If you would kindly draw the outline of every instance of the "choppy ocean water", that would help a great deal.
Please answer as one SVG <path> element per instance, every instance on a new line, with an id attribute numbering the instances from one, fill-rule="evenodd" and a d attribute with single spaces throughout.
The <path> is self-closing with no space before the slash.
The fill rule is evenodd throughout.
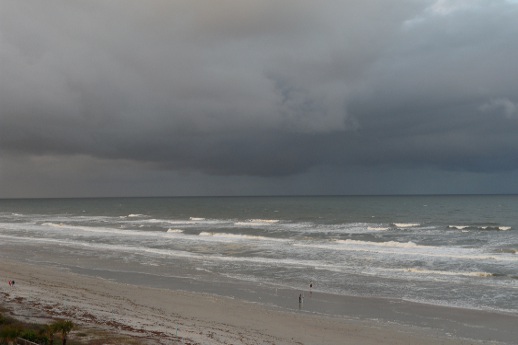
<path id="1" fill-rule="evenodd" d="M 518 313 L 518 196 L 352 196 L 348 197 L 234 197 L 59 199 L 0 200 L 0 256 L 63 267 L 112 279 L 173 288 L 203 285 L 204 292 L 225 294 L 225 284 L 238 283 L 242 285 L 306 290 L 311 281 L 316 291 L 339 295 L 393 298 L 430 304 L 513 313 Z"/>

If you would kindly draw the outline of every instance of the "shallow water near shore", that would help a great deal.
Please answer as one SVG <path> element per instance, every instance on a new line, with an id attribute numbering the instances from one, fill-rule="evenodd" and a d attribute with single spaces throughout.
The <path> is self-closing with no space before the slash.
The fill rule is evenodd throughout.
<path id="1" fill-rule="evenodd" d="M 416 317 L 409 312 L 417 301 L 427 308 L 435 305 L 470 310 L 483 321 L 485 313 L 518 315 L 518 208 L 518 196 L 398 196 L 394 197 L 268 197 L 246 198 L 125 198 L 101 199 L 0 200 L 0 255 L 24 261 L 66 268 L 75 272 L 133 284 L 222 295 L 270 305 L 299 312 L 298 295 L 304 292 L 305 300 L 299 311 L 398 322 L 434 327 L 439 324 L 432 315 Z M 364 301 L 382 301 L 383 308 L 358 306 L 348 296 L 365 297 Z M 452 322 L 452 332 L 467 333 L 480 331 L 472 325 L 464 327 L 461 319 Z M 315 283 L 310 297 L 309 283 Z"/>
<path id="2" fill-rule="evenodd" d="M 252 284 L 240 281 L 213 282 L 203 282 L 190 279 L 171 277 L 153 277 L 147 274 L 93 270 L 82 270 L 76 270 L 76 273 L 104 278 L 133 285 L 142 285 L 165 289 L 173 289 L 199 293 L 219 295 L 279 308 L 287 311 L 319 314 L 335 316 L 348 319 L 377 321 L 375 322 L 415 326 L 436 331 L 442 335 L 446 334 L 456 338 L 475 339 L 479 341 L 491 341 L 503 344 L 515 344 L 517 334 L 516 327 L 518 320 L 518 315 L 514 314 L 427 305 L 394 299 L 345 296 L 321 292 L 316 289 L 297 290 L 290 288 L 273 286 L 268 284 Z M 302 295 L 302 304 L 298 299 L 298 295 Z"/>
<path id="3" fill-rule="evenodd" d="M 291 313 L 301 313 L 313 315 L 330 316 L 352 321 L 368 321 L 374 324 L 394 326 L 398 329 L 408 327 L 415 327 L 415 331 L 426 330 L 427 337 L 435 333 L 438 338 L 447 337 L 451 339 L 472 339 L 476 343 L 486 343 L 504 345 L 515 344 L 518 315 L 514 314 L 436 306 L 384 298 L 346 296 L 330 294 L 313 289 L 303 291 L 285 287 L 273 286 L 269 284 L 252 284 L 248 282 L 229 280 L 224 282 L 196 280 L 171 276 L 167 277 L 135 272 L 111 271 L 100 269 L 80 269 L 47 262 L 33 263 L 36 267 L 42 265 L 68 271 L 85 276 L 89 276 L 133 286 L 138 294 L 139 288 L 158 288 L 158 294 L 167 290 L 200 293 L 206 296 L 220 296 L 265 306 Z M 174 311 L 176 305 L 163 297 L 164 303 L 169 303 Z M 303 296 L 302 303 L 297 302 L 299 294 Z M 12 251 L 10 256 L 17 256 Z M 99 286 L 104 284 L 100 281 Z"/>

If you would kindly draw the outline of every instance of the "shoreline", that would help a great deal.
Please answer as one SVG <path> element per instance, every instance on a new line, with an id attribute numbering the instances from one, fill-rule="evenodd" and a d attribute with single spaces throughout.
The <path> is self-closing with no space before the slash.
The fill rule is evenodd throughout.
<path id="1" fill-rule="evenodd" d="M 350 310 L 351 317 L 337 317 L 310 311 L 311 304 L 321 303 L 317 293 L 304 301 L 304 310 L 300 311 L 225 297 L 115 282 L 110 280 L 77 274 L 60 269 L 2 259 L 0 267 L 0 293 L 3 297 L 1 302 L 15 317 L 21 315 L 28 320 L 49 317 L 65 317 L 85 326 L 93 326 L 139 337 L 145 344 L 170 344 L 180 338 L 193 344 L 304 344 L 337 344 L 346 342 L 359 345 L 390 344 L 421 344 L 425 345 L 444 344 L 452 345 L 483 344 L 510 344 L 518 316 L 416 304 L 371 298 L 344 297 L 344 302 Z M 451 323 L 452 328 L 464 327 L 467 332 L 472 331 L 469 338 L 462 332 L 454 334 L 438 326 Z M 11 289 L 7 284 L 8 279 L 16 280 L 16 287 Z M 402 322 L 408 319 L 421 320 L 421 324 Z M 379 318 L 364 317 L 371 312 Z M 397 314 L 401 320 L 390 319 Z M 498 332 L 501 339 L 494 338 Z"/>

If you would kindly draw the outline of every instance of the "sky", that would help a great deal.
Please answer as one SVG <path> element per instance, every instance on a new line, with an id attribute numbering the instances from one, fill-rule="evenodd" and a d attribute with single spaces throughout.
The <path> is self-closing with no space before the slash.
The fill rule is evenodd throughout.
<path id="1" fill-rule="evenodd" d="M 518 193 L 518 2 L 507 0 L 282 0 L 0 0 L 0 198 L 51 197 L 244 195 L 441 194 Z"/>

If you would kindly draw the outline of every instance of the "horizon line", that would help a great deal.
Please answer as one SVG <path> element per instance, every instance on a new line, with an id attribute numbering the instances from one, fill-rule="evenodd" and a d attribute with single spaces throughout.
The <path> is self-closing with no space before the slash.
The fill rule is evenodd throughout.
<path id="1" fill-rule="evenodd" d="M 517 193 L 438 193 L 436 194 L 426 193 L 424 194 L 296 194 L 248 195 L 187 195 L 137 196 L 64 196 L 42 197 L 8 197 L 4 198 L 0 197 L 0 200 L 27 200 L 72 199 L 117 199 L 158 198 L 223 198 L 267 198 L 284 197 L 288 198 L 295 197 L 404 197 L 421 196 L 425 197 L 440 196 L 514 196 L 518 195 Z"/>

